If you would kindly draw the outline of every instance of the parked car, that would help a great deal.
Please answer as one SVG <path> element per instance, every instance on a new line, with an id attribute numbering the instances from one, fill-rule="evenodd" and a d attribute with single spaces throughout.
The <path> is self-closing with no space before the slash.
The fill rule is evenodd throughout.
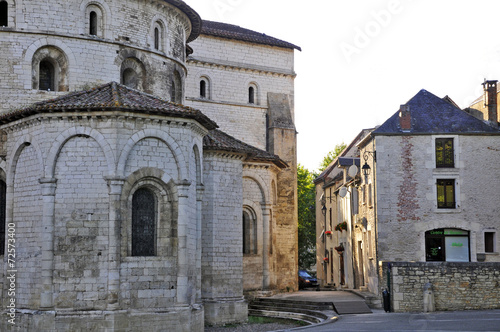
<path id="1" fill-rule="evenodd" d="M 303 289 L 309 287 L 317 287 L 318 285 L 317 280 L 316 278 L 311 276 L 307 271 L 303 270 L 299 270 L 298 275 L 299 273 L 299 278 L 298 276 L 299 282 L 299 289 Z"/>

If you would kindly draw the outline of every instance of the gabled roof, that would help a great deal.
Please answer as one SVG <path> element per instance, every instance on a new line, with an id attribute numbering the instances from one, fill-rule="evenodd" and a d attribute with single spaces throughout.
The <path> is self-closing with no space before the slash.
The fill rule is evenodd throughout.
<path id="1" fill-rule="evenodd" d="M 289 166 L 277 156 L 264 151 L 243 142 L 219 130 L 215 129 L 209 132 L 209 134 L 204 137 L 203 142 L 204 150 L 223 151 L 241 153 L 246 155 L 245 161 L 270 162 L 281 168 L 285 168 Z"/>
<path id="2" fill-rule="evenodd" d="M 61 97 L 36 103 L 27 108 L 7 113 L 0 115 L 0 124 L 11 122 L 34 114 L 46 113 L 67 112 L 106 111 L 125 111 L 129 112 L 151 114 L 193 119 L 209 130 L 217 128 L 217 124 L 206 116 L 200 111 L 196 109 L 178 104 L 172 103 L 159 98 L 114 82 L 111 82 L 89 90 L 74 92 Z"/>
<path id="3" fill-rule="evenodd" d="M 269 36 L 268 35 L 234 25 L 211 21 L 203 20 L 201 34 L 217 37 L 237 40 L 272 46 L 282 47 L 283 48 L 296 49 L 301 51 L 300 47 L 285 41 Z"/>
<path id="4" fill-rule="evenodd" d="M 454 102 L 449 98 L 442 99 L 425 90 L 420 90 L 415 96 L 408 101 L 405 105 L 409 106 L 409 110 L 411 117 L 411 129 L 408 131 L 401 130 L 398 111 L 373 132 L 372 135 L 397 135 L 420 134 L 487 134 L 500 133 L 497 129 L 474 117 L 458 108 Z"/>

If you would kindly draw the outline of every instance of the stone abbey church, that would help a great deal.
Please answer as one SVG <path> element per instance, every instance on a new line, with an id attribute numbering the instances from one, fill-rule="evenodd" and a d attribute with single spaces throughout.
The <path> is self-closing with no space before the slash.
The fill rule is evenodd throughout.
<path id="1" fill-rule="evenodd" d="M 296 134 L 294 122 L 294 51 L 300 47 L 238 26 L 202 20 L 196 11 L 180 0 L 70 0 L 64 1 L 0 0 L 0 251 L 3 261 L 0 271 L 2 311 L 1 330 L 58 331 L 98 330 L 103 331 L 203 331 L 204 325 L 243 321 L 247 318 L 246 294 L 297 289 Z"/>

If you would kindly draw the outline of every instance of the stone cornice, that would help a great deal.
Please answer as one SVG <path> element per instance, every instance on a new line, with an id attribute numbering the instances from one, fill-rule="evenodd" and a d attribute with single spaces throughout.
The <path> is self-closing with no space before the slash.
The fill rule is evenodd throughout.
<path id="1" fill-rule="evenodd" d="M 296 74 L 293 70 L 289 71 L 282 69 L 270 67 L 253 65 L 244 63 L 233 62 L 229 61 L 221 61 L 213 59 L 189 56 L 186 62 L 189 64 L 195 64 L 202 65 L 208 67 L 217 67 L 223 69 L 227 69 L 244 71 L 248 71 L 256 73 L 261 73 L 271 75 L 287 76 L 295 78 Z"/>
<path id="2" fill-rule="evenodd" d="M 165 124 L 171 127 L 188 127 L 195 133 L 201 136 L 205 136 L 208 132 L 206 129 L 191 119 L 175 118 L 171 117 L 169 118 L 153 115 L 148 115 L 142 116 L 138 114 L 131 113 L 105 112 L 71 113 L 67 113 L 49 114 L 51 113 L 36 114 L 26 118 L 20 119 L 4 125 L 0 126 L 0 130 L 4 130 L 6 132 L 11 132 L 38 125 L 43 122 L 49 122 L 70 121 L 80 123 L 85 123 L 88 125 L 95 124 L 96 120 L 104 122 L 110 120 L 118 121 L 121 123 L 128 120 L 137 121 L 148 123 L 156 124 L 160 126 Z"/>
<path id="3" fill-rule="evenodd" d="M 243 164 L 243 169 L 246 170 L 259 169 L 264 170 L 268 170 L 277 173 L 281 171 L 281 169 L 273 163 L 272 162 L 268 163 L 264 163 L 254 162 L 245 161 Z"/>

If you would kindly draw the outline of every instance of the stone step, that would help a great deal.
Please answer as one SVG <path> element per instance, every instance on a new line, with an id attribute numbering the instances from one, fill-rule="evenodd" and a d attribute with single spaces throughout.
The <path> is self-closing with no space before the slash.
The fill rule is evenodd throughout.
<path id="1" fill-rule="evenodd" d="M 319 311 L 324 310 L 333 310 L 333 302 L 323 302 L 307 301 L 285 300 L 265 298 L 255 298 L 250 304 L 271 306 L 279 308 L 281 307 L 290 308 L 294 308 L 298 307 L 311 310 L 315 310 Z"/>
<path id="2" fill-rule="evenodd" d="M 328 316 L 322 312 L 302 307 L 282 307 L 263 305 L 256 305 L 254 304 L 249 306 L 249 310 L 273 311 L 284 312 L 293 312 L 293 313 L 309 315 L 324 319 L 328 318 Z"/>
<path id="3" fill-rule="evenodd" d="M 249 309 L 249 315 L 255 316 L 268 317 L 288 319 L 298 320 L 306 322 L 310 324 L 315 324 L 320 323 L 326 319 L 328 319 L 326 315 L 321 316 L 323 317 L 318 317 L 314 315 L 302 313 L 287 311 L 263 310 L 253 309 Z"/>

